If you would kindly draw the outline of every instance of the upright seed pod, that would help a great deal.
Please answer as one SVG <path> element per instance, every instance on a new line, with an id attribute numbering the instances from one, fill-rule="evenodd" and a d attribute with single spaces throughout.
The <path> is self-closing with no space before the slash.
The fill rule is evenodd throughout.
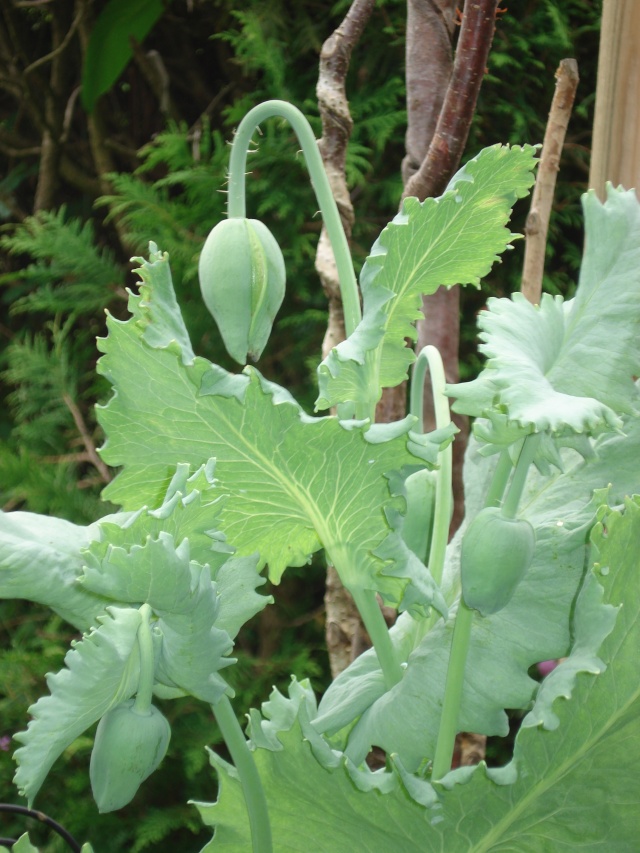
<path id="1" fill-rule="evenodd" d="M 217 224 L 206 239 L 199 261 L 199 279 L 204 302 L 217 324 L 227 351 L 239 364 L 246 365 L 248 356 L 254 361 L 258 359 L 267 343 L 275 317 L 284 299 L 286 274 L 282 253 L 275 239 L 267 227 L 258 220 L 237 217 L 224 220 Z"/>
<path id="2" fill-rule="evenodd" d="M 535 532 L 531 524 L 525 519 L 507 518 L 498 507 L 486 507 L 475 517 L 463 535 L 461 546 L 461 573 L 462 595 L 467 606 L 478 611 L 484 616 L 498 612 L 508 604 L 531 563 L 535 548 Z"/>

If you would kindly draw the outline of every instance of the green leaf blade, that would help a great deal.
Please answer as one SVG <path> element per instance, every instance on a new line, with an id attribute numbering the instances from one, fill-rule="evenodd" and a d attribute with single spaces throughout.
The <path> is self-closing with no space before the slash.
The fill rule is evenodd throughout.
<path id="1" fill-rule="evenodd" d="M 312 731 L 313 697 L 304 684 L 290 686 L 290 699 L 276 696 L 252 717 L 251 733 L 256 761 L 269 802 L 275 849 L 295 853 L 306 853 L 310 846 L 322 853 L 348 849 L 420 851 L 442 850 L 451 853 L 490 853 L 496 851 L 527 853 L 578 849 L 596 853 L 634 853 L 640 827 L 637 772 L 640 755 L 640 688 L 637 676 L 637 650 L 640 645 L 640 590 L 635 582 L 640 541 L 640 498 L 627 502 L 624 513 L 608 512 L 592 536 L 597 558 L 597 582 L 588 587 L 576 614 L 580 634 L 586 638 L 593 614 L 608 612 L 598 674 L 574 671 L 568 682 L 560 667 L 573 668 L 571 657 L 556 670 L 555 687 L 541 694 L 529 720 L 517 736 L 513 762 L 505 768 L 467 767 L 451 772 L 435 790 L 422 778 L 410 774 L 394 759 L 392 772 L 353 768 L 335 748 L 317 743 Z M 242 853 L 251 844 L 240 785 L 231 767 L 215 756 L 211 757 L 221 779 L 218 803 L 197 805 L 206 824 L 215 827 L 215 835 L 204 851 Z M 537 726 L 537 705 L 541 704 L 557 713 L 559 725 L 552 729 Z M 573 652 L 579 657 L 585 653 L 580 641 Z M 600 608 L 601 583 L 604 589 L 605 611 Z M 619 609 L 612 628 L 612 608 Z"/>
<path id="2" fill-rule="evenodd" d="M 20 598 L 41 603 L 49 607 L 81 631 L 88 630 L 105 608 L 107 600 L 82 588 L 76 581 L 82 572 L 81 552 L 97 534 L 97 526 L 83 527 L 64 520 L 25 512 L 0 513 L 0 598 Z"/>
<path id="3" fill-rule="evenodd" d="M 163 0 L 110 0 L 100 14 L 91 34 L 83 67 L 81 97 L 83 105 L 88 112 L 92 112 L 98 98 L 113 86 L 133 55 L 131 39 L 141 42 L 165 10 Z"/>
<path id="4" fill-rule="evenodd" d="M 368 411 L 378 398 L 382 387 L 392 387 L 406 379 L 408 368 L 415 358 L 405 344 L 406 339 L 416 341 L 415 321 L 421 317 L 421 297 L 434 292 L 439 286 L 478 285 L 516 236 L 505 227 L 515 201 L 527 194 L 533 182 L 534 148 L 496 145 L 483 151 L 455 175 L 443 195 L 421 203 L 414 199 L 406 199 L 402 210 L 382 232 L 362 270 L 363 318 L 354 338 L 338 345 L 319 368 L 320 397 L 317 405 L 362 404 Z"/>
<path id="5" fill-rule="evenodd" d="M 620 426 L 619 416 L 638 409 L 639 397 L 633 380 L 640 372 L 640 304 L 637 295 L 640 284 L 640 205 L 634 193 L 609 187 L 606 204 L 601 204 L 592 192 L 583 197 L 586 233 L 586 248 L 576 297 L 568 302 L 544 294 L 539 306 L 531 306 L 521 294 L 514 294 L 511 299 L 490 299 L 479 319 L 483 352 L 489 357 L 484 370 L 476 380 L 447 388 L 449 394 L 456 398 L 453 410 L 471 415 L 489 417 L 496 412 L 505 412 L 510 423 L 537 431 L 547 430 L 561 437 L 568 432 L 593 434 Z"/>
<path id="6" fill-rule="evenodd" d="M 144 504 L 158 508 L 179 462 L 198 467 L 215 456 L 216 487 L 220 496 L 219 529 L 242 558 L 258 552 L 260 568 L 267 562 L 271 579 L 277 583 L 287 566 L 303 566 L 320 546 L 338 557 L 348 553 L 340 572 L 351 572 L 345 582 L 359 588 L 376 590 L 397 607 L 410 583 L 411 574 L 397 550 L 388 560 L 375 554 L 391 531 L 386 510 L 404 508 L 404 499 L 391 493 L 387 475 L 406 466 L 433 465 L 442 442 L 450 440 L 451 435 L 419 436 L 412 433 L 412 418 L 386 428 L 362 423 L 341 423 L 335 418 L 309 418 L 288 394 L 249 367 L 241 377 L 228 374 L 202 359 L 186 360 L 176 335 L 151 336 L 150 327 L 157 321 L 162 329 L 177 324 L 178 309 L 162 293 L 168 278 L 161 268 L 167 259 L 158 255 L 145 268 L 145 285 L 151 292 L 131 299 L 132 319 L 124 323 L 109 320 L 109 337 L 100 343 L 104 354 L 98 367 L 114 384 L 114 397 L 98 413 L 108 438 L 101 452 L 106 461 L 125 468 L 104 491 L 104 497 L 133 509 Z M 424 568 L 421 591 L 413 590 L 410 607 L 426 608 L 437 591 Z M 162 273 L 162 284 L 155 290 L 155 280 Z"/>

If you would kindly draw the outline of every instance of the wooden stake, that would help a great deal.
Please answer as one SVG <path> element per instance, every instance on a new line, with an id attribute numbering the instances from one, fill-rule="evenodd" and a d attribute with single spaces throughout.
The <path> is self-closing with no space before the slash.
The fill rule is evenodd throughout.
<path id="1" fill-rule="evenodd" d="M 522 292 L 531 303 L 538 304 L 541 297 L 546 245 L 549 221 L 559 164 L 567 128 L 579 79 L 577 63 L 572 59 L 563 59 L 556 72 L 556 87 L 547 124 L 530 211 L 525 226 L 526 243 L 522 282 Z"/>

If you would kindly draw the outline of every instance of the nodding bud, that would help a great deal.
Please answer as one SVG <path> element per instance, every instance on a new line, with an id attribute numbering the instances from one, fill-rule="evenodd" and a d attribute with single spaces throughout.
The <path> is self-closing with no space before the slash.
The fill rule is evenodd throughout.
<path id="1" fill-rule="evenodd" d="M 140 714 L 133 709 L 134 700 L 130 699 L 118 705 L 106 713 L 99 722 L 90 761 L 90 777 L 93 796 L 100 812 L 104 813 L 122 808 L 132 800 L 141 784 L 159 766 L 167 751 L 171 734 L 169 722 L 156 707 L 151 705 L 148 713 Z"/>
<path id="2" fill-rule="evenodd" d="M 229 218 L 217 224 L 206 239 L 199 261 L 199 278 L 203 300 L 215 320 L 226 348 L 231 357 L 244 366 L 249 358 L 255 361 L 259 358 L 269 338 L 274 320 L 284 298 L 286 277 L 284 261 L 280 247 L 267 227 L 258 220 L 243 218 Z"/>

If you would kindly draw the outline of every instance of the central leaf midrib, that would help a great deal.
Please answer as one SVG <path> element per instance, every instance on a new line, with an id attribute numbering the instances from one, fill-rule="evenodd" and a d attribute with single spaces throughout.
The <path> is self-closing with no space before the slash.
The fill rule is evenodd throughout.
<path id="1" fill-rule="evenodd" d="M 302 487 L 299 481 L 289 472 L 285 473 L 277 466 L 258 448 L 257 444 L 251 443 L 230 419 L 228 414 L 224 413 L 218 418 L 225 423 L 229 431 L 246 450 L 242 453 L 239 446 L 234 446 L 234 451 L 238 452 L 249 464 L 254 466 L 279 486 L 281 490 L 299 504 L 325 548 L 330 546 L 326 540 L 330 538 L 328 528 L 324 523 L 317 502 L 308 489 Z M 214 428 L 220 442 L 224 445 L 229 445 L 218 428 Z M 233 460 L 229 459 L 227 464 L 234 465 Z M 286 514 L 289 519 L 293 516 Z M 332 512 L 329 517 L 333 516 Z"/>
<path id="2" fill-rule="evenodd" d="M 630 696 L 627 702 L 622 706 L 610 717 L 606 721 L 591 738 L 583 741 L 582 747 L 572 754 L 551 774 L 547 774 L 526 794 L 522 797 L 516 806 L 509 810 L 508 814 L 492 827 L 491 831 L 480 843 L 473 847 L 470 853 L 482 853 L 490 850 L 492 846 L 515 821 L 531 802 L 541 797 L 550 789 L 565 775 L 570 772 L 587 753 L 596 746 L 613 726 L 640 697 L 640 685 Z M 613 665 L 611 660 L 607 666 Z M 596 675 L 592 678 L 601 677 Z M 517 780 L 514 785 L 518 784 Z"/>

